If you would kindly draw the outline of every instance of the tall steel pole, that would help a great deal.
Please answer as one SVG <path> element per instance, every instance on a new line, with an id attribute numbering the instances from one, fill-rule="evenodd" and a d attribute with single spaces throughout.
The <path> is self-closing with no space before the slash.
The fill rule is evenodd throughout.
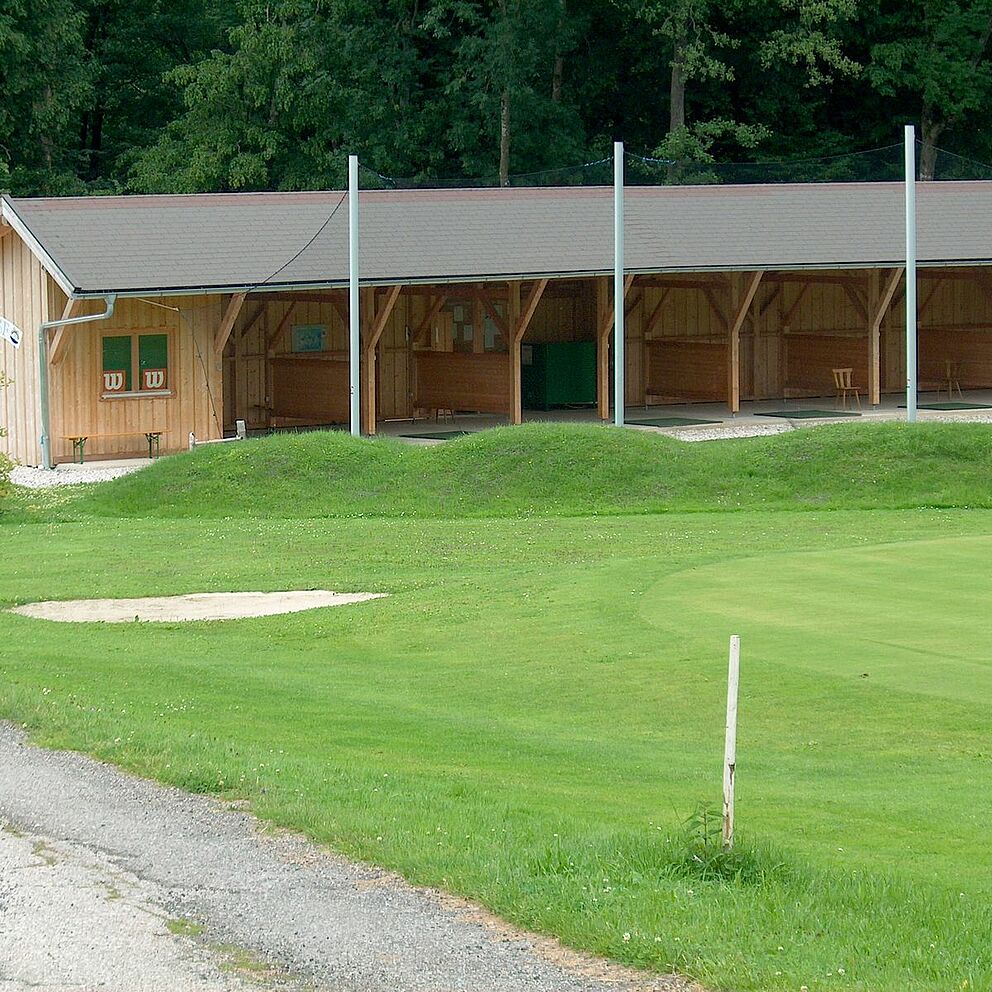
<path id="1" fill-rule="evenodd" d="M 359 301 L 359 179 L 358 156 L 350 155 L 348 160 L 349 170 L 349 296 L 350 428 L 352 436 L 361 436 L 360 394 L 360 324 Z"/>
<path id="2" fill-rule="evenodd" d="M 625 330 L 624 313 L 625 305 L 624 282 L 624 149 L 623 142 L 614 142 L 614 422 L 616 426 L 624 426 L 625 404 Z"/>
<path id="3" fill-rule="evenodd" d="M 908 124 L 905 128 L 905 175 L 906 285 L 905 301 L 906 325 L 906 396 L 907 422 L 915 422 L 917 418 L 917 238 L 916 211 L 916 147 L 914 126 Z"/>

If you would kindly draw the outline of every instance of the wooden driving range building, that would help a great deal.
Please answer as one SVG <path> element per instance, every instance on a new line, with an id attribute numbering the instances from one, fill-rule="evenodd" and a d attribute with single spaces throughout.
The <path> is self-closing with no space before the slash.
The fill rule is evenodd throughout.
<path id="1" fill-rule="evenodd" d="M 53 461 L 73 458 L 73 438 L 87 437 L 86 457 L 148 454 L 145 434 L 162 434 L 162 451 L 184 449 L 188 437 L 217 438 L 240 420 L 259 427 L 347 423 L 349 407 L 347 205 L 339 192 L 31 199 L 1 198 L 0 213 L 0 367 L 12 382 L 0 392 L 0 422 L 9 432 L 0 444 L 25 464 L 41 464 L 45 406 Z M 723 402 L 731 412 L 750 400 L 834 395 L 833 368 L 851 367 L 870 404 L 905 387 L 903 312 L 903 186 L 848 184 L 628 188 L 626 195 L 625 388 L 628 405 Z M 369 191 L 361 194 L 361 397 L 363 430 L 375 434 L 378 422 L 435 410 L 479 411 L 521 422 L 526 402 L 595 403 L 605 420 L 611 406 L 612 266 L 612 189 L 606 188 Z M 949 361 L 966 389 L 992 386 L 992 182 L 918 184 L 920 387 L 942 378 Z M 555 366 L 555 395 L 526 394 L 535 363 Z M 43 323 L 89 315 L 96 319 L 42 330 Z"/>

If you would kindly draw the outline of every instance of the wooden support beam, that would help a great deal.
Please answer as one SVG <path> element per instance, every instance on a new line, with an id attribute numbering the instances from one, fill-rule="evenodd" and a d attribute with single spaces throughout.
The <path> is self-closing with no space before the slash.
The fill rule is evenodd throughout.
<path id="1" fill-rule="evenodd" d="M 481 298 L 483 305 L 489 317 L 495 325 L 506 343 L 510 338 L 510 331 L 507 321 L 496 311 L 494 300 L 487 295 L 483 295 Z"/>
<path id="2" fill-rule="evenodd" d="M 266 303 L 259 304 L 255 311 L 239 332 L 239 336 L 242 340 L 247 336 L 266 312 Z"/>
<path id="3" fill-rule="evenodd" d="M 525 301 L 521 304 L 519 298 L 520 283 L 516 283 L 516 289 L 511 291 L 510 302 L 513 309 L 518 314 L 515 320 L 512 313 L 508 315 L 511 321 L 510 350 L 511 402 L 510 413 L 511 423 L 518 424 L 522 422 L 521 347 L 522 340 L 531 322 L 548 283 L 549 279 L 540 279 L 533 283 Z"/>
<path id="4" fill-rule="evenodd" d="M 764 316 L 774 303 L 783 293 L 783 283 L 775 283 L 772 288 L 772 292 L 768 295 L 763 304 L 759 307 L 758 314 L 759 319 Z"/>
<path id="5" fill-rule="evenodd" d="M 535 281 L 521 310 L 520 317 L 513 328 L 512 337 L 515 342 L 520 343 L 532 319 L 549 281 L 547 278 Z"/>
<path id="6" fill-rule="evenodd" d="M 596 281 L 596 311 L 597 379 L 597 393 L 598 413 L 601 420 L 609 420 L 609 333 L 612 327 L 612 310 L 609 299 L 609 277 L 598 277 Z"/>
<path id="7" fill-rule="evenodd" d="M 597 323 L 598 329 L 598 337 L 606 337 L 612 332 L 615 320 L 615 307 L 611 306 L 607 303 L 606 308 Z M 601 286 L 605 286 L 608 300 L 609 288 L 611 281 L 609 277 L 601 277 L 597 282 L 597 290 Z M 624 282 L 624 295 L 626 300 L 626 295 L 633 283 L 634 279 L 634 275 L 626 275 Z M 625 314 L 628 312 L 625 307 Z"/>
<path id="8" fill-rule="evenodd" d="M 869 307 L 862 295 L 858 287 L 852 282 L 846 282 L 842 284 L 845 293 L 851 302 L 859 316 L 866 321 L 869 319 Z M 874 269 L 870 271 L 875 274 L 878 270 Z"/>
<path id="9" fill-rule="evenodd" d="M 369 291 L 369 305 L 362 307 L 362 311 L 371 315 L 367 328 L 367 333 L 363 333 L 363 348 L 362 381 L 364 396 L 363 416 L 364 420 L 364 432 L 371 437 L 377 430 L 376 391 L 376 358 L 378 344 L 387 323 L 392 314 L 402 289 L 398 284 L 389 288 L 381 305 L 376 308 L 376 295 L 374 289 Z"/>
<path id="10" fill-rule="evenodd" d="M 704 288 L 703 293 L 709 305 L 711 310 L 716 317 L 720 326 L 725 330 L 729 329 L 730 323 L 727 316 L 724 312 L 719 300 L 713 288 Z M 731 281 L 735 277 L 731 275 Z"/>
<path id="11" fill-rule="evenodd" d="M 880 328 L 886 312 L 891 304 L 905 268 L 897 267 L 890 271 L 883 288 L 881 281 L 881 270 L 872 270 L 870 278 L 870 307 L 868 333 L 868 370 L 869 374 L 868 393 L 869 403 L 874 406 L 880 405 L 881 374 L 880 369 Z"/>
<path id="12" fill-rule="evenodd" d="M 272 332 L 267 336 L 265 344 L 266 352 L 271 354 L 277 346 L 289 324 L 295 312 L 298 305 L 296 302 L 291 302 L 285 313 Z"/>
<path id="13" fill-rule="evenodd" d="M 611 305 L 609 292 L 612 280 L 608 277 L 599 277 L 596 281 L 597 327 L 597 397 L 599 417 L 603 420 L 609 420 L 610 380 L 609 371 L 610 335 L 614 328 L 616 308 L 615 302 Z M 624 282 L 624 305 L 626 314 L 626 296 L 635 279 L 633 274 L 626 276 Z"/>
<path id="14" fill-rule="evenodd" d="M 728 341 L 728 405 L 733 413 L 739 412 L 740 406 L 740 331 L 747 317 L 764 273 L 756 270 L 745 281 L 743 275 L 733 277 L 732 292 L 734 311 L 733 319 L 729 326 Z"/>
<path id="15" fill-rule="evenodd" d="M 221 358 L 228 340 L 248 294 L 244 292 L 232 295 L 215 337 L 214 344 L 215 357 Z"/>
<path id="16" fill-rule="evenodd" d="M 639 275 L 638 280 L 638 285 L 643 287 L 669 289 L 699 290 L 721 288 L 726 284 L 720 279 L 714 278 L 698 278 L 670 277 L 662 275 Z"/>
<path id="17" fill-rule="evenodd" d="M 518 280 L 508 284 L 507 311 L 507 321 L 510 329 L 507 337 L 509 362 L 508 403 L 508 411 L 511 424 L 520 424 L 522 420 L 521 363 L 519 341 L 515 341 L 514 330 L 520 322 L 521 310 L 521 285 Z"/>
<path id="18" fill-rule="evenodd" d="M 412 338 L 414 344 L 422 345 L 427 343 L 426 339 L 429 333 L 432 324 L 446 304 L 448 297 L 446 294 L 441 294 L 431 301 L 430 305 L 426 314 L 414 332 Z"/>
<path id="19" fill-rule="evenodd" d="M 67 353 L 73 328 L 63 326 L 56 329 L 49 348 L 49 363 L 54 367 L 60 364 Z M 61 319 L 66 320 L 80 315 L 82 308 L 82 300 L 68 299 L 64 307 Z"/>
<path id="20" fill-rule="evenodd" d="M 783 331 L 787 331 L 790 325 L 791 320 L 798 310 L 810 288 L 811 284 L 807 282 L 801 285 L 796 298 L 791 305 L 783 314 L 781 323 Z"/>
<path id="21" fill-rule="evenodd" d="M 932 303 L 937 293 L 944 284 L 944 278 L 937 278 L 934 282 L 928 293 L 921 302 L 918 309 L 918 318 L 921 322 Z"/>
<path id="22" fill-rule="evenodd" d="M 347 299 L 343 299 L 337 296 L 329 300 L 335 311 L 344 325 L 345 329 L 350 329 L 350 318 Z"/>
<path id="23" fill-rule="evenodd" d="M 671 293 L 671 289 L 664 289 L 660 295 L 658 302 L 651 312 L 644 324 L 643 329 L 643 338 L 647 340 L 659 321 L 665 304 L 669 298 Z"/>
<path id="24" fill-rule="evenodd" d="M 480 295 L 476 295 L 473 300 L 472 316 L 472 345 L 473 353 L 480 354 L 485 351 L 485 308 L 483 300 Z"/>
<path id="25" fill-rule="evenodd" d="M 864 280 L 864 275 L 859 271 L 855 270 L 840 273 L 834 272 L 823 272 L 816 270 L 804 270 L 795 272 L 770 272 L 766 274 L 765 281 L 771 283 L 834 284 L 838 285 L 851 284 L 860 285 Z"/>

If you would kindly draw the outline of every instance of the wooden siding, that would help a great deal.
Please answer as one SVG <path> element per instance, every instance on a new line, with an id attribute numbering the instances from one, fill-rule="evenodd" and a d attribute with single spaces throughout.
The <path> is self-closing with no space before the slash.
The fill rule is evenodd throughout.
<path id="1" fill-rule="evenodd" d="M 434 410 L 473 411 L 508 415 L 510 408 L 510 366 L 508 353 L 462 354 L 427 351 L 420 351 L 415 354 L 416 408 L 429 411 Z"/>
<path id="2" fill-rule="evenodd" d="M 214 336 L 220 324 L 226 300 L 220 296 L 168 298 L 151 303 L 136 299 L 118 299 L 114 316 L 110 320 L 66 328 L 70 337 L 64 359 L 51 370 L 51 428 L 55 461 L 72 460 L 72 445 L 65 436 L 92 434 L 86 446 L 87 457 L 109 457 L 148 454 L 142 431 L 163 429 L 162 452 L 186 449 L 190 431 L 202 439 L 221 436 L 221 371 L 213 350 Z M 102 398 L 102 339 L 107 334 L 166 332 L 170 335 L 170 396 L 150 398 L 130 397 Z M 81 305 L 81 312 L 97 313 L 103 310 L 102 301 L 88 301 Z M 60 315 L 66 298 L 56 289 L 56 310 Z M 120 434 L 115 437 L 99 438 L 98 434 Z"/>
<path id="3" fill-rule="evenodd" d="M 12 382 L 6 389 L 0 389 L 0 426 L 7 428 L 7 436 L 0 439 L 0 449 L 24 464 L 37 465 L 41 461 L 38 386 L 37 330 L 40 324 L 50 318 L 50 277 L 16 233 L 8 231 L 0 240 L 0 315 L 12 321 L 22 332 L 20 347 L 15 349 L 9 341 L 0 341 L 0 368 Z M 56 315 L 61 316 L 61 307 Z"/>

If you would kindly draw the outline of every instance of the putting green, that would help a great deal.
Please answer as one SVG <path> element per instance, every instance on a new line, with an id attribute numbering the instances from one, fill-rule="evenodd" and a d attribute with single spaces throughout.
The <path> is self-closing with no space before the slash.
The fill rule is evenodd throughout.
<path id="1" fill-rule="evenodd" d="M 768 671 L 768 662 L 775 658 L 775 668 L 814 670 L 830 680 L 871 678 L 875 687 L 961 701 L 992 698 L 992 632 L 986 627 L 992 582 L 988 568 L 992 537 L 969 537 L 752 557 L 711 565 L 670 576 L 656 586 L 645 605 L 645 615 L 671 616 L 673 609 L 707 629 L 741 633 L 745 638 L 745 657 Z"/>

